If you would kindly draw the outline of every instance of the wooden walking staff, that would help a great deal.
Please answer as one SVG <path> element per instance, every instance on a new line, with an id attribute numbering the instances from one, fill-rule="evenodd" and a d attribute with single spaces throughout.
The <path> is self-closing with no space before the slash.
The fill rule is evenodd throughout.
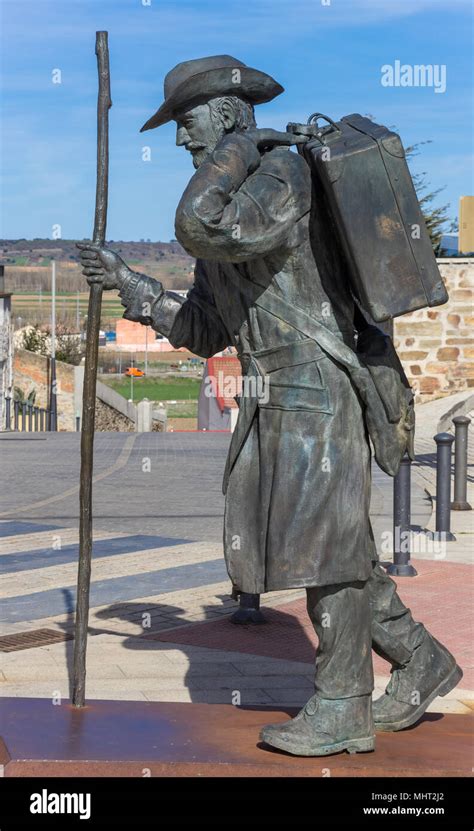
<path id="1" fill-rule="evenodd" d="M 79 555 L 76 609 L 72 703 L 78 707 L 84 706 L 85 692 L 86 658 L 92 547 L 92 497 L 93 453 L 98 349 L 100 326 L 102 294 L 102 283 L 93 283 L 90 287 L 88 310 L 84 379 L 81 446 Z M 108 33 L 100 30 L 96 35 L 96 49 L 99 86 L 97 112 L 97 172 L 95 214 L 93 240 L 95 244 L 101 245 L 105 243 L 108 191 L 108 111 L 111 106 L 108 42 Z"/>

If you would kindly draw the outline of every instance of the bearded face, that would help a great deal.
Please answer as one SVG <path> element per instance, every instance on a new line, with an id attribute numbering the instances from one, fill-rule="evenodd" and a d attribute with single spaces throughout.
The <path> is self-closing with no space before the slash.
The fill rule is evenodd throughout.
<path id="1" fill-rule="evenodd" d="M 177 123 L 176 145 L 183 146 L 191 153 L 194 167 L 198 168 L 209 154 L 213 151 L 225 131 L 223 122 L 214 117 L 209 104 L 205 103 L 179 114 L 176 119 Z"/>
<path id="2" fill-rule="evenodd" d="M 256 126 L 252 106 L 246 102 L 233 96 L 212 99 L 180 112 L 176 114 L 175 118 L 177 125 L 176 144 L 184 147 L 191 153 L 194 167 L 198 168 L 207 157 L 214 149 L 224 134 L 235 130 L 242 131 Z"/>

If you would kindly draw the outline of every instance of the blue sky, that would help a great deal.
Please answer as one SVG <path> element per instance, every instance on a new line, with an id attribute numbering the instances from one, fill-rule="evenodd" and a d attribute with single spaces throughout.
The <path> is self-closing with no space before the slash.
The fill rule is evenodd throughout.
<path id="1" fill-rule="evenodd" d="M 139 135 L 139 129 L 161 103 L 164 74 L 179 61 L 224 52 L 273 75 L 285 88 L 285 93 L 270 103 L 257 108 L 258 125 L 284 129 L 288 121 L 303 121 L 316 109 L 337 118 L 352 112 L 371 113 L 376 121 L 398 128 L 405 145 L 430 138 L 413 169 L 426 172 L 433 188 L 447 186 L 440 199 L 451 203 L 450 216 L 456 218 L 459 195 L 472 193 L 472 19 L 471 0 L 329 0 L 199 0 L 0 0 L 2 16 L 3 92 L 2 149 L 3 180 L 0 237 L 51 237 L 53 224 L 60 224 L 62 238 L 89 238 L 92 228 L 95 182 L 97 70 L 94 50 L 96 29 L 109 31 L 113 107 L 110 113 L 110 181 L 108 239 L 173 239 L 174 211 L 185 184 L 194 171 L 187 151 L 176 147 L 174 124 Z M 381 85 L 381 66 L 395 63 L 446 65 L 447 92 L 437 94 L 433 88 L 385 87 Z M 142 161 L 142 146 L 151 146 L 151 162 Z M 52 70 L 60 68 L 62 84 L 52 84 Z"/>

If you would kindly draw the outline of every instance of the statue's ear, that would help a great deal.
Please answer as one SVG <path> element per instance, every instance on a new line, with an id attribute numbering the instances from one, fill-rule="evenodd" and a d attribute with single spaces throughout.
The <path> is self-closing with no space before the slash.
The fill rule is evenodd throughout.
<path id="1" fill-rule="evenodd" d="M 236 115 L 234 107 L 232 102 L 228 99 L 224 98 L 220 105 L 221 116 L 224 128 L 227 131 L 231 131 L 235 127 L 236 119 Z"/>

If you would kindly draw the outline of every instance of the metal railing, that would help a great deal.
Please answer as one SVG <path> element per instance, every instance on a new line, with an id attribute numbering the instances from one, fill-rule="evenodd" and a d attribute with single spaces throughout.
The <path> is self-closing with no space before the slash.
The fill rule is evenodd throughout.
<path id="1" fill-rule="evenodd" d="M 13 400 L 10 396 L 5 396 L 5 430 L 15 432 L 44 432 L 51 431 L 51 410 L 47 408 L 41 408 L 26 401 Z"/>

